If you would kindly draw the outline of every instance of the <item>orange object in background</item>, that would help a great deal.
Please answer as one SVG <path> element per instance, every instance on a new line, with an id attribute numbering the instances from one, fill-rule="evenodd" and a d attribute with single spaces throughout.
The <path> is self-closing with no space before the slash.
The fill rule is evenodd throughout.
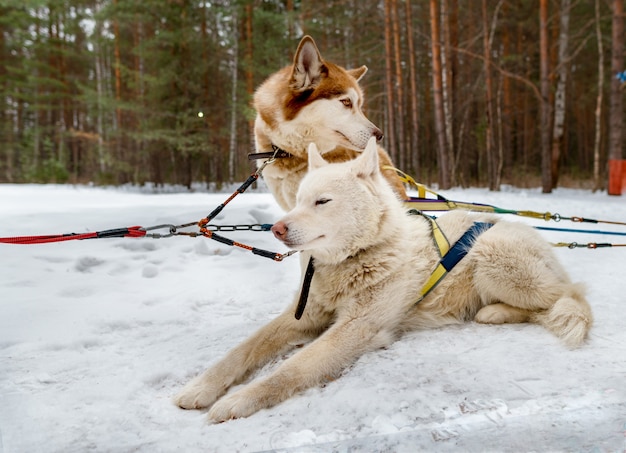
<path id="1" fill-rule="evenodd" d="M 614 159 L 609 159 L 609 174 L 608 195 L 621 195 L 624 188 L 626 188 L 626 160 Z"/>

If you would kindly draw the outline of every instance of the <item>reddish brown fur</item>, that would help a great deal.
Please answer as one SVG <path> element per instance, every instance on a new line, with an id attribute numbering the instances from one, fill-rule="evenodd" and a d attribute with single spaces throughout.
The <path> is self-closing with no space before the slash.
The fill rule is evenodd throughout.
<path id="1" fill-rule="evenodd" d="M 359 96 L 351 96 L 360 119 L 355 116 L 354 122 L 344 122 L 340 124 L 366 124 L 373 136 L 381 134 L 380 130 L 363 115 L 361 108 L 363 103 L 362 92 L 357 80 L 368 70 L 364 66 L 349 70 L 323 59 L 313 41 L 310 37 L 304 37 L 301 42 L 294 58 L 294 63 L 283 68 L 268 78 L 256 91 L 253 102 L 253 106 L 257 112 L 257 119 L 255 123 L 256 152 L 267 152 L 272 150 L 273 144 L 292 154 L 290 158 L 277 160 L 264 171 L 264 178 L 280 205 L 286 210 L 292 207 L 299 180 L 306 174 L 307 164 L 307 155 L 306 148 L 311 141 L 316 142 L 329 162 L 339 162 L 353 159 L 361 152 L 339 136 L 335 142 L 334 136 L 342 134 L 342 130 L 322 129 L 316 128 L 315 120 L 307 124 L 306 118 L 298 117 L 304 109 L 320 100 L 330 100 L 344 96 L 351 92 Z M 393 170 L 382 170 L 399 197 L 406 199 L 407 195 L 402 182 Z M 383 148 L 379 147 L 380 166 L 393 166 L 390 157 Z M 313 139 L 298 129 L 303 123 L 318 131 L 317 138 Z M 314 73 L 303 70 L 300 53 L 314 69 Z M 328 146 L 324 146 L 316 140 L 326 140 Z M 300 126 L 293 126 L 298 118 Z"/>
<path id="2" fill-rule="evenodd" d="M 291 90 L 290 95 L 283 104 L 283 113 L 286 120 L 292 120 L 306 105 L 310 104 L 319 99 L 326 99 L 339 96 L 345 94 L 348 87 L 351 87 L 358 91 L 360 90 L 355 78 L 348 74 L 346 70 L 332 63 L 324 61 L 324 71 L 325 75 L 321 78 L 319 85 L 313 90 L 309 90 L 302 92 Z"/>

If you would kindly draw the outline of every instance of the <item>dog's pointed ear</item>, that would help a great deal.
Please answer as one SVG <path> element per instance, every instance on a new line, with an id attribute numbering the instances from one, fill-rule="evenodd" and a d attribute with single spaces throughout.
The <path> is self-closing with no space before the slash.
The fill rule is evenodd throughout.
<path id="1" fill-rule="evenodd" d="M 319 84 L 323 75 L 327 70 L 320 53 L 313 39 L 307 35 L 300 42 L 295 54 L 290 83 L 290 87 L 295 91 L 300 92 L 313 89 Z"/>
<path id="2" fill-rule="evenodd" d="M 328 164 L 321 155 L 316 145 L 313 142 L 308 145 L 308 165 L 309 171 L 328 165 Z"/>
<path id="3" fill-rule="evenodd" d="M 376 137 L 371 137 L 368 142 L 363 152 L 353 162 L 352 170 L 357 176 L 364 177 L 368 177 L 380 172 L 379 165 L 379 160 L 377 140 Z"/>
<path id="4" fill-rule="evenodd" d="M 348 73 L 358 81 L 366 74 L 368 70 L 367 66 L 364 65 L 359 68 L 352 69 L 348 70 Z"/>

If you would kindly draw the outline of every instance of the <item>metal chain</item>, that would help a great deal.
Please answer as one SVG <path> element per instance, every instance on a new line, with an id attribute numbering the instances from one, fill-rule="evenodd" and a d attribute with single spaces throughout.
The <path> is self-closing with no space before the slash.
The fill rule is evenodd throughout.
<path id="1" fill-rule="evenodd" d="M 257 180 L 261 175 L 262 170 L 269 164 L 273 163 L 276 158 L 276 154 L 279 150 L 275 149 L 274 155 L 262 164 L 230 197 L 217 207 L 206 217 L 197 222 L 189 223 L 180 225 L 164 224 L 139 229 L 144 232 L 144 236 L 157 239 L 170 237 L 176 235 L 194 237 L 201 236 L 215 240 L 226 245 L 238 247 L 248 250 L 257 255 L 272 259 L 276 261 L 280 261 L 298 252 L 293 250 L 283 254 L 256 248 L 230 239 L 216 234 L 216 232 L 227 231 L 271 231 L 272 224 L 228 225 L 223 225 L 209 224 L 209 221 L 216 217 L 223 208 L 239 194 L 245 192 L 253 182 Z M 186 232 L 178 230 L 192 226 L 199 226 L 200 232 Z M 160 229 L 166 229 L 167 233 L 147 232 Z"/>
<path id="2" fill-rule="evenodd" d="M 270 231 L 272 224 L 261 224 L 239 225 L 222 225 L 208 224 L 205 228 L 211 231 Z"/>

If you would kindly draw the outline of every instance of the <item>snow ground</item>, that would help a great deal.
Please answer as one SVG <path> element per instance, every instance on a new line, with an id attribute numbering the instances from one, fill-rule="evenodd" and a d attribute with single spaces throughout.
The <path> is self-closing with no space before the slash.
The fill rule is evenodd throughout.
<path id="1" fill-rule="evenodd" d="M 571 351 L 537 325 L 488 326 L 473 324 L 412 333 L 385 350 L 365 355 L 338 379 L 248 418 L 207 426 L 203 411 L 183 411 L 169 401 L 183 384 L 277 314 L 288 304 L 298 287 L 299 261 L 295 256 L 278 263 L 203 238 L 178 237 L 166 239 L 104 239 L 37 245 L 0 245 L 0 452 L 287 452 L 542 451 L 626 452 L 626 248 L 556 250 L 575 281 L 585 281 L 596 321 L 587 345 Z M 131 190 L 66 186 L 0 185 L 0 237 L 92 231 L 135 225 L 179 224 L 201 219 L 226 198 L 225 194 L 189 193 L 149 194 Z M 476 188 L 444 192 L 451 199 L 626 222 L 626 198 L 563 188 L 548 196 L 534 190 L 506 188 L 497 194 Z M 282 213 L 269 194 L 260 192 L 238 196 L 215 221 L 224 224 L 273 223 Z M 626 237 L 552 232 L 542 232 L 550 241 L 626 243 Z M 285 252 L 269 232 L 237 232 L 224 235 L 272 251 Z M 626 231 L 616 226 L 559 223 L 552 227 Z"/>

